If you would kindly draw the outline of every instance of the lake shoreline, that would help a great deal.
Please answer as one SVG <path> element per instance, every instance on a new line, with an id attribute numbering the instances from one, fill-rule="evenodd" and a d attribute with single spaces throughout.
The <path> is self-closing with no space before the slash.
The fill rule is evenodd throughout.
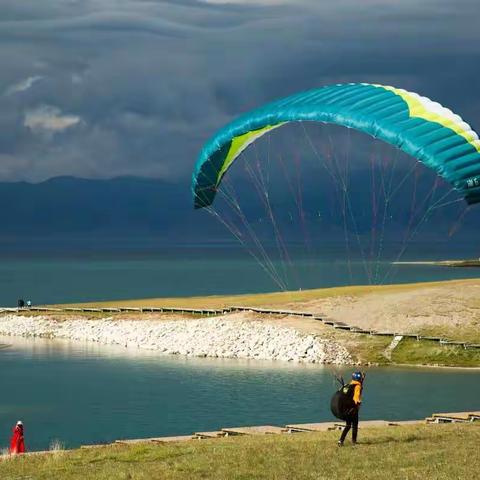
<path id="1" fill-rule="evenodd" d="M 143 299 L 63 305 L 52 305 L 49 312 L 9 309 L 0 316 L 0 334 L 89 341 L 155 350 L 165 354 L 218 358 L 239 358 L 277 360 L 294 362 L 357 365 L 404 365 L 435 368 L 474 368 L 480 366 L 478 300 L 480 293 L 480 279 L 373 286 L 350 286 L 322 289 L 246 295 Z M 393 335 L 405 337 L 391 349 Z"/>
<path id="2" fill-rule="evenodd" d="M 469 259 L 465 260 L 450 260 L 428 261 L 398 261 L 392 262 L 392 265 L 400 266 L 407 265 L 418 265 L 441 266 L 459 268 L 471 268 L 480 267 L 480 259 Z"/>
<path id="3" fill-rule="evenodd" d="M 202 319 L 149 320 L 135 319 L 127 319 L 117 320 L 111 317 L 96 320 L 80 319 L 68 319 L 58 320 L 48 316 L 35 316 L 5 315 L 0 318 L 0 334 L 7 336 L 53 338 L 94 342 L 107 345 L 118 345 L 126 347 L 153 350 L 165 355 L 181 355 L 189 357 L 228 358 L 275 360 L 297 363 L 310 363 L 344 365 L 352 365 L 353 361 L 347 349 L 335 342 L 318 336 L 299 332 L 293 328 L 268 324 L 241 314 L 232 314 L 227 316 Z"/>

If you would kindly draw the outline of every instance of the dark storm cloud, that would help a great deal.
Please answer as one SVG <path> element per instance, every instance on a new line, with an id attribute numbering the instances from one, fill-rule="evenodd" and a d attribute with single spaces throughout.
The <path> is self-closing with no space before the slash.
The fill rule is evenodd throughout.
<path id="1" fill-rule="evenodd" d="M 3 0 L 0 11 L 0 179 L 40 180 L 57 175 L 96 177 L 135 175 L 186 179 L 202 144 L 214 131 L 239 113 L 281 95 L 338 81 L 369 81 L 394 84 L 435 98 L 460 113 L 474 125 L 480 125 L 480 107 L 471 89 L 478 83 L 480 56 L 476 1 L 390 1 L 246 0 L 163 1 L 107 0 L 94 1 L 58 0 Z"/>

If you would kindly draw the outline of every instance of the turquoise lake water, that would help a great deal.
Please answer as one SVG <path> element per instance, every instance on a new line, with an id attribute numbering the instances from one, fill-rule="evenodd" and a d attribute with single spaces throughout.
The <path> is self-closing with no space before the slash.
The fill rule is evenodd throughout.
<path id="1" fill-rule="evenodd" d="M 156 353 L 79 343 L 3 338 L 0 343 L 12 343 L 11 347 L 0 350 L 0 447 L 7 445 L 11 427 L 19 418 L 25 422 L 27 446 L 32 449 L 45 449 L 55 439 L 69 447 L 124 438 L 185 434 L 229 426 L 330 421 L 329 400 L 334 388 L 332 368 L 256 361 L 194 359 L 159 357 Z M 32 299 L 33 304 L 100 300 L 276 291 L 278 287 L 246 251 L 230 246 L 129 247 L 106 244 L 99 248 L 73 248 L 72 244 L 45 241 L 34 248 L 23 249 L 15 245 L 0 249 L 0 305 L 15 305 L 17 298 Z M 435 411 L 479 410 L 480 372 L 465 371 L 377 368 L 369 370 L 362 418 L 408 419 L 425 417 Z M 346 260 L 342 249 L 328 245 L 314 253 L 295 246 L 290 248 L 291 262 L 287 265 L 272 254 L 273 265 L 291 289 L 368 283 L 362 258 Z M 389 271 L 389 282 L 406 282 L 478 277 L 478 269 L 460 269 L 426 266 L 393 266 L 386 259 L 379 264 L 379 277 Z M 424 260 L 478 256 L 475 245 L 462 245 L 455 249 L 425 244 L 416 247 L 404 260 Z M 386 258 L 393 258 L 385 245 Z"/>
<path id="2" fill-rule="evenodd" d="M 53 242 L 44 241 L 35 248 L 30 246 L 26 253 L 19 249 L 0 247 L 0 305 L 15 306 L 18 298 L 31 299 L 34 304 L 158 297 L 267 292 L 279 290 L 279 286 L 245 250 L 236 246 L 193 246 L 171 247 L 148 245 L 126 247 L 107 244 L 90 249 L 78 248 L 67 242 L 63 245 Z M 378 263 L 358 258 L 346 259 L 344 249 L 332 244 L 320 247 L 314 253 L 300 246 L 289 246 L 290 262 L 280 261 L 274 251 L 269 254 L 277 274 L 291 290 L 353 284 L 368 284 L 371 279 L 376 283 L 395 283 L 479 277 L 480 269 L 452 268 L 419 265 L 391 266 L 399 247 L 385 245 L 383 252 L 385 259 Z M 478 257 L 477 244 L 449 246 L 427 244 L 417 246 L 403 256 L 402 260 L 427 260 Z M 375 278 L 368 278 L 365 268 L 377 274 Z"/>
<path id="3" fill-rule="evenodd" d="M 11 347 L 0 350 L 0 448 L 7 445 L 11 427 L 20 418 L 25 424 L 27 446 L 31 449 L 45 449 L 56 439 L 68 447 L 91 443 L 108 442 L 116 439 L 187 434 L 231 426 L 332 421 L 328 402 L 335 389 L 332 368 L 315 365 L 296 365 L 280 362 L 250 361 L 162 357 L 152 352 L 71 342 L 0 338 L 0 343 L 12 343 Z M 442 369 L 370 368 L 368 371 L 361 417 L 365 419 L 414 419 L 426 417 L 433 412 L 478 410 L 480 394 L 480 371 Z"/>

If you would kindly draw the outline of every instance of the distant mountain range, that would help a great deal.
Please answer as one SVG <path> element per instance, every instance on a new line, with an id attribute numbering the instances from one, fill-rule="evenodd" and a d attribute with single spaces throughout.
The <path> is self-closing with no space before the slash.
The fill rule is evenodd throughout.
<path id="1" fill-rule="evenodd" d="M 234 237 L 217 221 L 205 211 L 193 211 L 189 184 L 170 183 L 162 180 L 128 177 L 99 180 L 91 180 L 69 177 L 57 177 L 41 183 L 33 184 L 22 182 L 0 184 L 0 238 L 25 238 L 50 236 L 123 237 L 153 236 L 169 243 L 191 243 L 215 241 L 234 241 Z M 304 186 L 300 203 L 289 191 L 271 191 L 271 206 L 275 221 L 287 239 L 295 239 L 307 232 L 314 239 L 339 235 L 343 237 L 344 221 L 341 192 L 335 191 L 328 179 L 318 180 Z M 354 215 L 347 214 L 346 227 L 352 233 L 369 234 L 372 228 L 372 218 L 375 214 L 378 229 L 384 209 L 383 202 L 376 212 L 372 212 L 368 173 L 359 172 L 356 184 L 351 187 L 350 198 Z M 268 211 L 249 185 L 239 202 L 248 220 L 260 236 L 273 239 L 272 222 Z M 434 214 L 428 224 L 427 232 L 440 237 L 447 235 L 459 217 L 458 203 L 455 209 L 442 209 L 441 215 Z M 395 211 L 395 223 L 391 231 L 400 232 L 408 228 L 412 210 L 411 193 L 404 193 L 388 207 Z M 479 213 L 472 209 L 458 230 L 460 235 L 476 235 Z M 419 185 L 417 195 L 419 199 L 426 196 L 427 186 Z M 235 211 L 231 207 L 226 218 L 235 218 Z M 237 218 L 236 223 L 239 228 L 248 228 Z M 237 191 L 243 191 L 242 182 L 239 180 Z"/>
<path id="2" fill-rule="evenodd" d="M 86 233 L 135 235 L 148 233 L 163 234 L 182 225 L 185 221 L 185 215 L 191 216 L 193 212 L 188 187 L 182 190 L 179 186 L 159 180 L 125 177 L 103 180 L 95 180 L 70 177 L 56 177 L 41 183 L 34 184 L 25 182 L 9 183 L 0 183 L 0 203 L 4 206 L 0 210 L 0 225 L 1 235 L 22 234 L 75 234 Z"/>

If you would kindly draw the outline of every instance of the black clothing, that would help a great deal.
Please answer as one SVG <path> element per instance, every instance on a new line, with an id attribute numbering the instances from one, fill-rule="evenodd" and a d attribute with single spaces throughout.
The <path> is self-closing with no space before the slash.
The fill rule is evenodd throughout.
<path id="1" fill-rule="evenodd" d="M 351 414 L 346 417 L 346 426 L 343 430 L 339 441 L 342 445 L 349 431 L 352 429 L 352 442 L 356 444 L 357 438 L 358 429 L 359 415 L 359 408 L 354 408 Z"/>

